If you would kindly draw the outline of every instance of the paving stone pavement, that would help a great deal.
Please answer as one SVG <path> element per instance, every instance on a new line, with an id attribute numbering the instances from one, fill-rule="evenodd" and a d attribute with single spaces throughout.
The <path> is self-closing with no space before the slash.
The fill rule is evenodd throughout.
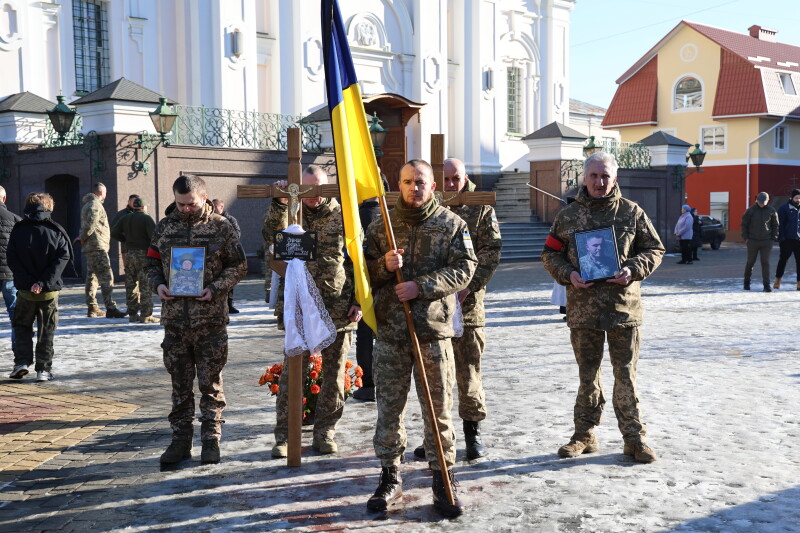
<path id="1" fill-rule="evenodd" d="M 401 469 L 404 481 L 404 507 L 381 518 L 367 513 L 365 503 L 377 484 L 378 464 L 371 447 L 375 405 L 348 400 L 337 434 L 341 452 L 329 457 L 312 452 L 310 431 L 304 431 L 303 466 L 293 469 L 270 457 L 275 399 L 256 382 L 266 367 L 281 360 L 282 338 L 264 305 L 262 281 L 251 277 L 236 288 L 236 305 L 243 311 L 230 322 L 230 357 L 224 373 L 227 406 L 220 465 L 200 465 L 198 433 L 192 459 L 162 471 L 157 459 L 171 439 L 166 417 L 170 403 L 169 378 L 160 361 L 161 328 L 115 320 L 85 318 L 81 287 L 69 287 L 60 297 L 61 321 L 56 336 L 55 381 L 44 383 L 0 379 L 0 532 L 187 531 L 458 531 L 800 531 L 800 515 L 792 515 L 781 502 L 799 497 L 798 486 L 786 488 L 785 473 L 799 470 L 798 461 L 785 457 L 763 468 L 764 481 L 749 482 L 730 473 L 714 472 L 713 444 L 699 437 L 689 448 L 663 431 L 670 424 L 668 415 L 650 407 L 662 403 L 646 394 L 657 378 L 647 364 L 658 364 L 659 352 L 646 354 L 639 368 L 645 411 L 659 440 L 654 445 L 663 458 L 652 465 L 635 465 L 621 454 L 621 442 L 609 407 L 600 435 L 604 446 L 600 453 L 573 460 L 559 460 L 554 452 L 571 431 L 571 404 L 577 384 L 575 367 L 559 315 L 547 299 L 549 278 L 539 262 L 503 264 L 492 283 L 487 308 L 491 322 L 484 372 L 490 411 L 484 430 L 491 455 L 485 460 L 467 463 L 460 443 L 456 470 L 467 511 L 458 521 L 443 521 L 430 508 L 430 478 L 423 462 L 413 460 L 411 451 L 420 441 L 423 426 L 413 390 L 407 415 L 409 449 Z M 660 298 L 700 293 L 710 301 L 716 284 L 737 285 L 744 260 L 743 246 L 726 244 L 719 252 L 704 252 L 700 263 L 679 267 L 672 256 L 649 282 L 658 289 L 647 304 L 645 321 Z M 743 525 L 723 513 L 723 508 L 753 505 L 756 518 Z M 798 441 L 797 423 L 777 412 L 770 421 Z M 709 399 L 677 379 L 674 388 L 687 387 L 682 400 L 707 404 Z M 738 379 L 774 378 L 774 367 L 761 366 Z M 681 428 L 702 433 L 704 424 L 689 410 Z M 737 438 L 760 442 L 756 428 L 741 426 Z M 696 360 L 668 360 L 669 370 L 707 363 Z M 736 462 L 762 461 L 764 455 L 733 452 Z M 796 304 L 799 298 L 783 290 L 776 298 Z M 774 391 L 776 402 L 788 402 L 793 393 Z M 668 336 L 671 324 L 666 321 L 653 327 Z M 670 508 L 658 508 L 657 497 L 668 500 Z M 725 356 L 750 357 L 731 348 Z M 788 453 L 800 451 L 797 444 L 786 444 Z M 720 375 L 727 379 L 730 366 L 720 367 Z M 704 468 L 692 472 L 692 457 Z M 733 304 L 717 312 L 738 311 Z M 549 338 L 557 327 L 560 341 Z M 732 484 L 721 494 L 717 485 Z M 775 495 L 763 495 L 774 484 Z M 759 294 L 747 296 L 761 303 Z"/>

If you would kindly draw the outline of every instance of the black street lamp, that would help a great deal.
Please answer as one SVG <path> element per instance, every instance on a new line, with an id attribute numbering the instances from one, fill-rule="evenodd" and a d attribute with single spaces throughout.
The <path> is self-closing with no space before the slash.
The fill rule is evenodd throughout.
<path id="1" fill-rule="evenodd" d="M 376 113 L 373 113 L 369 129 L 376 157 L 382 157 L 385 155 L 381 150 L 386 138 L 388 131 L 379 124 L 381 122 Z"/>
<path id="2" fill-rule="evenodd" d="M 700 149 L 699 144 L 695 144 L 695 149 L 690 152 L 686 157 L 687 162 L 691 159 L 692 163 L 695 167 L 694 172 L 703 172 L 700 168 L 703 164 L 706 152 Z M 691 172 L 687 172 L 687 176 L 688 174 Z"/>
<path id="3" fill-rule="evenodd" d="M 65 97 L 62 95 L 57 95 L 57 105 L 51 110 L 47 112 L 50 121 L 54 129 L 58 135 L 58 143 L 62 144 L 71 128 L 77 113 L 76 110 L 70 108 L 65 102 Z"/>
<path id="4" fill-rule="evenodd" d="M 148 113 L 158 135 L 157 137 L 144 132 L 140 133 L 136 141 L 144 155 L 142 161 L 135 161 L 132 165 L 132 169 L 136 172 L 142 171 L 145 175 L 149 172 L 150 165 L 147 161 L 152 155 L 159 145 L 170 146 L 167 136 L 171 131 L 178 116 L 178 112 L 171 106 L 167 102 L 166 97 L 160 97 L 158 106 L 153 112 Z"/>

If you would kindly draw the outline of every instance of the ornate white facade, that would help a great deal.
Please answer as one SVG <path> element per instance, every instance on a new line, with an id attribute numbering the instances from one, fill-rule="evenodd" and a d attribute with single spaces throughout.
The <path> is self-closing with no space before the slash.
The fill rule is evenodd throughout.
<path id="1" fill-rule="evenodd" d="M 105 71 L 96 73 L 106 83 L 124 77 L 186 105 L 303 115 L 313 112 L 325 103 L 318 0 L 57 0 L 50 1 L 0 0 L 0 98 L 27 90 L 52 101 L 61 91 L 69 102 L 78 98 L 78 58 L 85 62 L 87 57 L 76 36 L 82 26 L 105 31 Z M 528 151 L 521 137 L 551 122 L 569 120 L 569 42 L 570 14 L 576 0 L 339 0 L 363 94 L 394 93 L 425 105 L 406 129 L 409 156 L 428 158 L 430 133 L 446 133 L 448 155 L 464 159 L 471 174 L 498 175 L 503 169 L 526 168 Z M 84 67 L 82 83 L 91 82 Z M 82 19 L 87 4 L 93 11 Z M 103 22 L 92 19 L 102 11 Z"/>

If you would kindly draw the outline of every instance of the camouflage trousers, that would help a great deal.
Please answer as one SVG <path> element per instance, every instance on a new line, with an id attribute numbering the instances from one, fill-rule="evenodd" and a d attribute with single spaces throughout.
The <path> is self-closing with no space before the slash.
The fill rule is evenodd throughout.
<path id="1" fill-rule="evenodd" d="M 227 361 L 228 353 L 228 338 L 226 326 L 203 326 L 194 328 L 183 328 L 165 327 L 165 336 L 162 345 L 165 366 L 171 377 L 172 385 L 172 410 L 168 416 L 173 434 L 173 438 L 191 440 L 193 435 L 192 425 L 195 413 L 193 386 L 196 376 L 201 396 L 199 404 L 201 415 L 201 440 L 221 439 L 221 425 L 224 421 L 222 414 L 226 404 L 221 373 Z"/>
<path id="2" fill-rule="evenodd" d="M 642 423 L 640 405 L 636 383 L 636 372 L 640 342 L 639 327 L 624 327 L 608 331 L 585 328 L 571 328 L 571 340 L 579 370 L 580 383 L 574 410 L 575 433 L 572 438 L 579 440 L 586 438 L 601 421 L 605 401 L 601 380 L 601 365 L 606 337 L 608 341 L 610 358 L 614 373 L 613 404 L 619 428 L 626 443 L 644 442 L 646 435 L 646 426 Z"/>
<path id="3" fill-rule="evenodd" d="M 150 314 L 143 316 L 148 316 L 152 314 L 152 295 L 148 289 L 148 284 L 145 270 L 146 268 L 146 250 L 131 250 L 122 253 L 122 259 L 125 270 L 125 286 L 127 307 L 128 313 L 140 313 L 142 297 L 139 292 L 150 294 Z"/>
<path id="4" fill-rule="evenodd" d="M 338 332 L 335 341 L 321 352 L 322 358 L 322 380 L 321 389 L 317 398 L 313 432 L 315 439 L 333 439 L 335 435 L 335 427 L 342 415 L 345 401 L 344 386 L 344 375 L 348 352 L 352 343 L 352 332 Z M 276 442 L 285 442 L 288 438 L 288 372 L 282 372 L 279 381 L 279 390 L 276 400 L 276 424 L 274 432 Z M 284 368 L 288 368 L 288 357 L 284 357 Z M 330 376 L 336 376 L 336 379 L 329 379 Z M 304 354 L 296 357 L 306 357 Z"/>
<path id="5" fill-rule="evenodd" d="M 96 293 L 99 284 L 103 299 L 106 310 L 113 309 L 117 307 L 113 299 L 113 286 L 114 282 L 108 253 L 104 251 L 95 251 L 84 254 L 87 264 L 87 274 L 85 288 L 87 306 L 97 306 Z"/>
<path id="6" fill-rule="evenodd" d="M 382 467 L 396 466 L 400 464 L 407 442 L 404 418 L 413 373 L 423 417 L 425 434 L 424 445 L 431 469 L 439 470 L 431 424 L 424 398 L 421 394 L 419 369 L 414 364 L 414 358 L 411 345 L 398 345 L 384 342 L 378 339 L 374 347 L 373 371 L 378 415 L 373 443 L 376 455 L 380 460 Z M 425 374 L 427 379 L 446 464 L 451 467 L 455 461 L 455 434 L 452 421 L 453 390 L 455 373 L 452 347 L 450 339 L 420 344 Z"/>
<path id="7" fill-rule="evenodd" d="M 485 344 L 484 327 L 465 327 L 461 337 L 451 339 L 453 349 L 455 365 L 455 374 L 458 392 L 459 404 L 458 408 L 460 419 L 467 421 L 478 422 L 484 420 L 486 416 L 486 407 L 484 391 L 482 386 L 481 359 Z"/>

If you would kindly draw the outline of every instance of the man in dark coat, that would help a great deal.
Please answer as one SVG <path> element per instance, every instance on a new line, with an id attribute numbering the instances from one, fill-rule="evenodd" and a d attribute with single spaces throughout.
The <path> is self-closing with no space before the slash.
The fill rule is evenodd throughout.
<path id="1" fill-rule="evenodd" d="M 777 211 L 779 222 L 779 241 L 780 253 L 776 273 L 774 288 L 779 289 L 788 259 L 794 254 L 797 282 L 797 290 L 800 290 L 800 189 L 793 189 L 788 202 L 780 207 Z"/>
<path id="2" fill-rule="evenodd" d="M 214 208 L 214 212 L 226 218 L 233 227 L 238 239 L 241 240 L 241 229 L 237 219 L 225 211 L 225 205 L 223 201 L 219 199 L 215 199 L 211 201 Z M 233 306 L 233 289 L 228 294 L 228 312 L 232 314 L 240 313 L 238 309 Z"/>
<path id="3" fill-rule="evenodd" d="M 6 252 L 9 238 L 14 225 L 21 220 L 19 216 L 7 209 L 5 204 L 6 200 L 6 190 L 0 185 L 0 287 L 9 317 L 9 321 L 13 321 L 13 314 L 17 295 L 17 291 L 13 283 L 13 275 L 8 265 L 6 258 Z M 12 350 L 15 344 L 15 335 L 12 327 L 11 332 L 11 336 Z"/>
<path id="4" fill-rule="evenodd" d="M 757 196 L 756 202 L 746 210 L 741 219 L 741 235 L 746 243 L 748 255 L 744 273 L 744 290 L 750 290 L 751 277 L 756 259 L 760 253 L 763 287 L 763 292 L 772 292 L 769 261 L 774 242 L 778 240 L 779 232 L 779 223 L 777 211 L 769 205 L 769 194 L 761 191 Z"/>
<path id="5" fill-rule="evenodd" d="M 13 273 L 15 286 L 19 292 L 12 323 L 16 334 L 16 342 L 14 350 L 15 366 L 9 378 L 20 379 L 28 373 L 28 367 L 34 362 L 33 331 L 33 322 L 38 320 L 38 337 L 35 350 L 37 381 L 48 381 L 53 378 L 51 371 L 53 355 L 53 340 L 58 318 L 58 293 L 63 287 L 62 274 L 68 263 L 73 260 L 73 253 L 69 238 L 65 230 L 51 219 L 54 203 L 52 197 L 45 193 L 30 193 L 26 199 L 23 220 L 16 224 L 10 235 L 7 252 L 8 265 Z"/>

